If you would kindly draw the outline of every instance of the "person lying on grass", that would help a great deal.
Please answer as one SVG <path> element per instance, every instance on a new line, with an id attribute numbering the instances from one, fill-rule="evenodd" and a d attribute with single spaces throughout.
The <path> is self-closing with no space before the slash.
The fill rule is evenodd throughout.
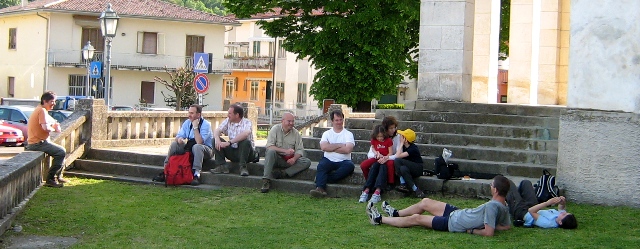
<path id="1" fill-rule="evenodd" d="M 372 202 L 368 203 L 366 210 L 372 225 L 386 224 L 397 227 L 404 227 L 421 226 L 439 231 L 460 232 L 465 232 L 471 234 L 486 236 L 493 236 L 496 230 L 509 230 L 511 222 L 505 199 L 510 187 L 509 180 L 505 177 L 500 175 L 495 177 L 490 185 L 492 196 L 491 200 L 475 208 L 460 209 L 450 204 L 427 198 L 422 199 L 421 201 L 407 208 L 401 210 L 397 210 L 390 205 L 387 201 L 382 201 L 382 208 L 389 217 L 382 217 Z M 421 215 L 425 212 L 429 212 L 429 215 Z"/>
<path id="2" fill-rule="evenodd" d="M 577 228 L 577 222 L 575 215 L 566 211 L 566 202 L 564 196 L 554 197 L 545 202 L 539 203 L 536 197 L 534 188 L 530 180 L 523 180 L 517 188 L 511 180 L 510 184 L 511 186 L 507 195 L 506 200 L 509 205 L 509 211 L 514 221 L 515 226 L 550 228 L 556 228 L 573 229 Z M 557 209 L 543 209 L 547 207 L 555 205 L 559 205 Z"/>

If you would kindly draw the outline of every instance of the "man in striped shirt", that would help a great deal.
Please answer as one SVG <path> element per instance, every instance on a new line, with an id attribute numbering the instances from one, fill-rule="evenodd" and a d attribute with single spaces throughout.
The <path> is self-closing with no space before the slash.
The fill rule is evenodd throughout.
<path id="1" fill-rule="evenodd" d="M 244 117 L 244 111 L 242 107 L 234 104 L 228 109 L 228 118 L 223 121 L 218 128 L 214 130 L 214 145 L 215 163 L 219 166 L 211 170 L 211 173 L 218 174 L 224 173 L 225 174 L 229 173 L 229 168 L 226 161 L 227 158 L 232 162 L 237 162 L 240 167 L 240 176 L 249 176 L 247 168 L 247 162 L 256 162 L 260 159 L 256 152 L 253 139 L 252 122 L 248 119 Z M 225 133 L 230 141 L 227 141 L 220 136 Z"/>

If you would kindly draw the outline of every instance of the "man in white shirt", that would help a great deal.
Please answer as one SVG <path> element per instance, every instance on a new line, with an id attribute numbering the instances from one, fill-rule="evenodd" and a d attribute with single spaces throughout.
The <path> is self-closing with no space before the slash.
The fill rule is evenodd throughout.
<path id="1" fill-rule="evenodd" d="M 355 144 L 354 135 L 343 127 L 344 119 L 344 115 L 341 110 L 335 110 L 331 112 L 330 118 L 332 122 L 332 129 L 325 131 L 322 136 L 320 143 L 321 150 L 325 152 L 317 167 L 316 180 L 316 188 L 310 191 L 311 196 L 319 198 L 326 196 L 327 183 L 334 183 L 350 175 L 354 170 L 354 164 L 351 160 L 351 153 Z"/>
<path id="2" fill-rule="evenodd" d="M 215 164 L 219 166 L 211 170 L 211 173 L 218 174 L 222 173 L 226 174 L 230 172 L 226 160 L 239 163 L 241 176 L 248 176 L 249 174 L 246 166 L 247 162 L 255 162 L 260 159 L 256 152 L 253 139 L 252 122 L 248 119 L 244 117 L 244 111 L 242 107 L 234 104 L 228 109 L 228 116 L 213 133 L 214 139 Z M 220 137 L 224 132 L 228 137 L 230 141 L 226 141 Z"/>

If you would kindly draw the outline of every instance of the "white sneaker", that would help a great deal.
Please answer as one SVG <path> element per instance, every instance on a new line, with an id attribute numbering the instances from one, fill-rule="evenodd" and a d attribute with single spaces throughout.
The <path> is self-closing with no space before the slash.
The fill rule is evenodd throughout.
<path id="1" fill-rule="evenodd" d="M 375 192 L 372 196 L 370 201 L 373 203 L 377 203 L 381 201 L 381 197 L 380 194 L 375 194 Z"/>
<path id="2" fill-rule="evenodd" d="M 383 210 L 388 216 L 389 217 L 394 217 L 393 213 L 394 214 L 396 210 L 396 209 L 391 206 L 390 205 L 387 201 L 384 201 L 381 206 Z"/>
<path id="3" fill-rule="evenodd" d="M 370 223 L 373 225 L 380 225 L 380 222 L 376 221 L 376 219 L 380 219 L 377 217 L 381 217 L 381 216 L 377 209 L 373 204 L 372 202 L 368 202 L 366 209 L 366 212 L 370 220 Z"/>
<path id="4" fill-rule="evenodd" d="M 359 203 L 362 203 L 367 202 L 368 198 L 368 193 L 362 192 L 362 193 L 359 198 Z"/>

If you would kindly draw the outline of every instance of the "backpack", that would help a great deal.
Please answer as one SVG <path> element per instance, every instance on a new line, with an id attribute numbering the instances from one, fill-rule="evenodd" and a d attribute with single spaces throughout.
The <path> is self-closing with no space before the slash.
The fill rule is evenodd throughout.
<path id="1" fill-rule="evenodd" d="M 550 199 L 554 197 L 559 197 L 558 193 L 559 189 L 556 185 L 555 176 L 551 175 L 550 172 L 544 169 L 543 174 L 538 181 L 534 186 L 538 202 L 541 203 L 545 202 Z"/>
<path id="2" fill-rule="evenodd" d="M 437 157 L 434 162 L 435 170 L 435 175 L 436 175 L 438 179 L 444 179 L 441 189 L 441 192 L 444 197 L 445 187 L 445 183 L 449 180 L 453 178 L 454 178 L 455 172 L 455 171 L 459 169 L 459 168 L 458 164 L 454 163 L 447 163 L 442 156 Z"/>
<path id="3" fill-rule="evenodd" d="M 190 184 L 193 179 L 193 173 L 191 167 L 192 167 L 191 160 L 191 152 L 185 152 L 184 154 L 176 155 L 171 156 L 167 165 L 165 165 L 164 172 L 165 182 L 165 186 L 172 185 L 181 185 Z"/>

